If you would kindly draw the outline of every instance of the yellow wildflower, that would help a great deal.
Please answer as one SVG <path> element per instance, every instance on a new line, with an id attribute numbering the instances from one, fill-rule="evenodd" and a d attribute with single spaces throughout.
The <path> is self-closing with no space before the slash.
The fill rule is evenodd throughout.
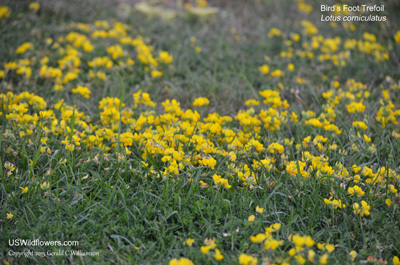
<path id="1" fill-rule="evenodd" d="M 257 69 L 264 75 L 268 74 L 270 70 L 269 66 L 264 64 L 264 65 L 261 66 Z"/>
<path id="2" fill-rule="evenodd" d="M 192 246 L 193 242 L 194 244 L 195 239 L 191 238 L 188 238 L 184 243 L 184 245 Z"/>
<path id="3" fill-rule="evenodd" d="M 256 212 L 260 214 L 264 213 L 265 209 L 264 211 L 264 208 L 262 208 L 257 205 L 256 208 Z"/>
<path id="4" fill-rule="evenodd" d="M 83 96 L 83 97 L 87 99 L 90 98 L 91 91 L 86 87 L 82 86 L 78 86 L 77 88 L 72 89 L 72 92 L 75 94 L 79 94 Z"/>
<path id="5" fill-rule="evenodd" d="M 24 187 L 20 187 L 20 189 L 22 189 L 22 192 L 20 193 L 24 194 L 28 192 L 28 187 L 23 188 Z"/>
<path id="6" fill-rule="evenodd" d="M 39 10 L 40 8 L 40 4 L 37 2 L 33 2 L 29 4 L 29 9 L 35 11 L 35 12 Z"/>
<path id="7" fill-rule="evenodd" d="M 209 105 L 209 100 L 207 98 L 203 97 L 198 97 L 200 98 L 196 98 L 193 103 L 193 106 L 198 107 Z"/>
<path id="8" fill-rule="evenodd" d="M 258 259 L 253 257 L 253 256 L 248 255 L 243 253 L 244 254 L 240 254 L 239 259 L 239 264 L 242 265 L 256 265 L 258 263 Z"/>
<path id="9" fill-rule="evenodd" d="M 179 259 L 177 259 L 175 258 L 169 261 L 169 265 L 194 265 L 194 263 L 189 259 L 183 257 Z"/>
<path id="10" fill-rule="evenodd" d="M 254 215 L 250 215 L 248 218 L 249 223 L 250 222 L 254 222 L 255 218 L 255 216 Z"/>
<path id="11" fill-rule="evenodd" d="M 362 201 L 361 203 L 361 207 L 358 203 L 354 203 L 353 206 L 354 214 L 359 214 L 361 217 L 365 215 L 369 215 L 370 214 L 369 209 L 370 211 L 370 206 L 364 201 Z"/>

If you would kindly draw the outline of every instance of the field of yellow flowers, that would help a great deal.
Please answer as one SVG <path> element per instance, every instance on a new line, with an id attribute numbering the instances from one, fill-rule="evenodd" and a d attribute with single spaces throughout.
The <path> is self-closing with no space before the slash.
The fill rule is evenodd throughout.
<path id="1" fill-rule="evenodd" d="M 136 1 L 17 1 L 7 0 L 0 4 L 0 257 L 2 264 L 167 264 L 171 265 L 212 264 L 400 264 L 400 33 L 399 2 L 385 1 L 385 22 L 321 22 L 320 0 L 179 1 L 155 5 Z M 350 1 L 336 1 L 339 6 Z"/>

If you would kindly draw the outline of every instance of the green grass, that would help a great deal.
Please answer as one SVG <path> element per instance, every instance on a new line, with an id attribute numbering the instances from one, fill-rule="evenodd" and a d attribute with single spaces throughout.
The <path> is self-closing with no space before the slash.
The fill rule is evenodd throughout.
<path id="1" fill-rule="evenodd" d="M 179 18 L 168 22 L 130 10 L 126 16 L 113 1 L 42 1 L 38 13 L 28 10 L 29 1 L 5 1 L 11 10 L 11 17 L 0 21 L 0 71 L 4 63 L 23 58 L 14 51 L 21 44 L 28 41 L 36 48 L 25 55 L 38 60 L 32 64 L 33 74 L 29 80 L 11 70 L 0 82 L 0 94 L 30 92 L 45 99 L 48 109 L 53 109 L 57 119 L 64 120 L 73 132 L 47 133 L 45 127 L 51 128 L 50 120 L 35 123 L 32 135 L 23 137 L 18 134 L 25 129 L 6 117 L 8 104 L 0 101 L 4 113 L 0 117 L 0 259 L 11 264 L 167 264 L 172 258 L 187 257 L 197 264 L 238 264 L 238 256 L 243 253 L 258 257 L 258 264 L 277 263 L 279 257 L 288 258 L 292 235 L 309 235 L 317 242 L 333 244 L 336 250 L 329 254 L 328 264 L 351 264 L 350 251 L 356 250 L 358 254 L 354 264 L 380 264 L 368 261 L 369 256 L 382 258 L 392 264 L 393 255 L 400 256 L 400 233 L 399 193 L 392 193 L 387 189 L 390 183 L 399 190 L 400 140 L 392 132 L 399 133 L 398 125 L 389 123 L 384 129 L 376 119 L 383 90 L 388 89 L 395 110 L 400 107 L 399 89 L 390 86 L 400 80 L 399 65 L 400 46 L 392 38 L 399 29 L 399 4 L 389 0 L 385 5 L 388 23 L 357 23 L 354 33 L 340 24 L 335 28 L 320 21 L 319 2 L 306 1 L 315 8 L 310 15 L 301 14 L 295 1 L 220 1 L 210 3 L 221 8 L 216 19 L 204 20 Z M 147 151 L 143 143 L 135 140 L 129 148 L 131 155 L 126 155 L 124 146 L 120 146 L 122 134 L 128 131 L 143 133 L 144 129 L 137 131 L 119 119 L 115 120 L 114 138 L 106 141 L 104 147 L 91 148 L 83 143 L 73 151 L 67 151 L 61 141 L 75 132 L 85 131 L 79 121 L 83 120 L 99 128 L 112 128 L 101 123 L 99 101 L 106 97 L 117 97 L 132 111 L 135 119 L 148 108 L 141 106 L 135 110 L 132 94 L 140 89 L 150 94 L 152 100 L 158 103 L 153 115 L 163 113 L 162 101 L 177 98 L 182 109 L 196 109 L 204 119 L 212 112 L 233 117 L 233 122 L 221 126 L 237 132 L 248 130 L 234 118 L 240 110 L 250 109 L 243 103 L 249 99 L 264 100 L 259 92 L 267 89 L 278 90 L 281 98 L 289 102 L 288 113 L 295 112 L 299 115 L 299 123 L 287 121 L 276 131 L 261 129 L 258 135 L 250 128 L 250 134 L 264 145 L 263 151 L 236 149 L 237 159 L 235 163 L 220 154 L 211 154 L 218 162 L 214 169 L 198 164 L 188 165 L 176 175 L 165 176 L 164 169 L 170 164 L 162 162 L 163 155 L 148 153 L 147 160 L 142 157 Z M 127 33 L 134 38 L 141 34 L 156 51 L 165 50 L 174 56 L 173 64 L 160 66 L 164 76 L 152 79 L 135 57 L 135 66 L 117 70 L 108 70 L 106 82 L 88 78 L 89 66 L 82 64 L 82 72 L 78 79 L 66 85 L 63 92 L 54 92 L 52 81 L 37 76 L 40 58 L 49 56 L 55 67 L 59 56 L 44 43 L 46 38 L 56 39 L 71 32 L 70 22 L 83 22 L 91 24 L 101 19 L 126 23 L 132 27 Z M 325 38 L 341 37 L 340 52 L 346 39 L 362 40 L 364 32 L 372 33 L 389 54 L 389 59 L 378 63 L 373 56 L 353 49 L 345 66 L 336 66 L 330 62 L 321 62 L 316 59 L 322 52 L 316 48 L 314 59 L 300 57 L 282 58 L 279 53 L 288 50 L 284 43 L 290 33 L 300 33 L 304 42 L 310 43 L 311 37 L 303 33 L 302 20 L 311 21 Z M 334 123 L 342 131 L 340 135 L 305 124 L 308 109 L 318 114 L 326 113 L 324 106 L 331 103 L 321 95 L 328 91 L 338 92 L 331 82 L 338 81 L 344 92 L 352 90 L 346 83 L 350 78 L 363 83 L 371 95 L 363 100 L 367 109 L 362 113 L 349 114 L 345 106 L 353 100 L 343 99 L 334 107 L 336 116 Z M 386 170 L 379 182 L 367 183 L 365 176 L 358 185 L 366 192 L 362 197 L 348 196 L 347 188 L 356 185 L 352 180 L 335 176 L 340 173 L 339 162 L 347 169 L 351 178 L 356 174 L 351 171 L 353 164 L 370 167 L 376 174 L 383 166 L 396 172 L 397 178 L 392 179 Z M 285 168 L 289 161 L 304 161 L 302 151 L 308 151 L 316 157 L 324 156 L 335 172 L 318 178 L 318 172 L 307 164 L 310 177 L 291 176 Z M 242 167 L 267 158 L 274 158 L 273 169 L 253 169 L 258 183 L 252 190 L 245 186 L 232 166 Z M 264 250 L 263 245 L 252 243 L 250 237 L 279 222 L 283 227 L 272 235 L 277 239 L 285 241 L 276 251 Z M 79 241 L 79 247 L 11 247 L 8 240 L 15 238 L 65 241 L 70 240 Z M 29 250 L 36 252 L 56 251 L 65 250 L 99 251 L 99 256 L 12 257 L 9 251 L 19 252 Z M 183 144 L 174 138 L 164 142 L 183 151 L 188 159 L 209 153 L 195 150 L 196 144 Z M 213 238 L 224 257 L 223 261 L 214 260 L 213 254 L 203 254 L 200 250 L 206 238 Z M 85 63 L 95 56 L 104 56 L 107 47 L 118 42 L 109 40 L 95 41 L 96 49 L 92 55 L 85 53 L 80 57 Z M 353 213 L 352 205 L 362 200 L 369 202 L 371 215 L 362 217 Z M 70 106 L 75 106 L 72 117 L 64 119 L 61 110 L 52 108 L 61 98 Z M 257 68 L 266 63 L 272 70 L 279 69 L 285 72 L 285 76 L 276 78 L 262 75 Z M 220 150 L 231 151 L 221 137 L 207 132 L 201 132 Z M 92 93 L 89 100 L 70 92 L 78 85 L 88 85 Z M 268 153 L 267 148 L 273 141 L 284 145 L 284 156 Z M 230 189 L 214 187 L 213 174 L 229 179 Z M 323 201 L 331 197 L 342 200 L 347 208 L 335 210 Z M 327 137 L 324 151 L 311 143 L 317 134 Z M 196 97 L 206 97 L 211 101 L 208 106 L 197 108 L 191 105 Z M 352 127 L 352 121 L 363 121 L 369 126 L 365 132 Z M 287 36 L 268 38 L 268 32 L 274 26 Z M 40 152 L 42 137 L 47 137 L 50 154 Z M 8 177 L 5 162 L 12 162 L 18 170 Z M 304 50 L 300 41 L 292 45 L 294 52 Z M 311 135 L 310 147 L 301 146 L 303 139 Z M 192 247 L 184 245 L 187 238 L 196 239 Z M 269 107 L 261 104 L 253 109 L 257 113 Z M 255 213 L 256 205 L 265 208 L 264 214 Z M 313 247 L 317 254 L 315 265 L 324 252 Z M 295 64 L 295 72 L 286 70 L 289 63 Z M 369 144 L 362 139 L 366 133 L 372 140 Z M 299 85 L 297 77 L 305 78 L 307 82 Z M 329 150 L 328 145 L 338 144 L 337 150 Z M 28 192 L 22 195 L 20 187 L 29 187 Z M 30 105 L 28 114 L 39 113 Z M 209 184 L 208 188 L 201 188 L 200 180 Z M 84 112 L 87 118 L 78 119 L 79 112 Z M 254 223 L 247 220 L 250 215 L 256 215 Z M 285 139 L 294 140 L 292 145 L 283 143 Z M 202 125 L 194 124 L 196 135 Z M 39 186 L 45 182 L 50 184 L 49 189 Z M 6 218 L 8 213 L 15 214 L 11 221 Z M 384 201 L 389 198 L 393 201 L 389 207 Z M 131 47 L 128 55 L 135 55 L 135 49 Z M 202 49 L 200 53 L 195 51 L 196 45 Z"/>

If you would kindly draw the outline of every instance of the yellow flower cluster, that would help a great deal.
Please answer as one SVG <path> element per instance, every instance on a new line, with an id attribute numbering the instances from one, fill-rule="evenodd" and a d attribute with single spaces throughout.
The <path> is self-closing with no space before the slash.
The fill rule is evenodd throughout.
<path id="1" fill-rule="evenodd" d="M 227 189 L 231 188 L 231 185 L 229 185 L 228 180 L 221 177 L 221 176 L 214 174 L 213 177 L 214 182 L 216 185 L 220 185 L 224 186 L 225 189 Z"/>
<path id="2" fill-rule="evenodd" d="M 205 106 L 209 104 L 209 100 L 207 98 L 203 97 L 198 97 L 200 98 L 196 98 L 193 103 L 194 108 L 195 107 L 198 107 Z"/>
<path id="3" fill-rule="evenodd" d="M 4 18 L 8 18 L 9 17 L 11 13 L 8 7 L 6 6 L 0 6 L 0 19 Z"/>
<path id="4" fill-rule="evenodd" d="M 87 99 L 90 98 L 91 91 L 86 87 L 82 86 L 78 86 L 78 87 L 71 90 L 73 94 L 79 94 L 83 96 L 83 97 Z"/>
<path id="5" fill-rule="evenodd" d="M 365 215 L 369 215 L 370 214 L 369 209 L 370 211 L 370 206 L 365 201 L 361 201 L 361 206 L 357 203 L 355 203 L 353 204 L 354 214 L 359 214 L 361 217 Z"/>
<path id="6" fill-rule="evenodd" d="M 4 66 L 4 70 L 0 70 L 0 78 L 13 71 L 30 79 L 33 73 L 32 66 L 36 61 L 40 61 L 40 68 L 38 72 L 40 79 L 45 80 L 53 84 L 54 91 L 59 92 L 79 86 L 82 86 L 81 81 L 95 82 L 95 80 L 103 82 L 110 78 L 112 72 L 125 70 L 135 64 L 134 57 L 141 63 L 140 68 L 147 72 L 150 77 L 157 78 L 163 76 L 163 71 L 168 69 L 164 66 L 173 62 L 173 56 L 166 51 L 158 51 L 158 56 L 155 56 L 154 48 L 146 43 L 141 36 L 131 37 L 128 32 L 132 29 L 127 25 L 119 22 L 115 22 L 111 25 L 106 21 L 96 21 L 93 25 L 80 23 L 71 23 L 68 27 L 71 31 L 64 36 L 61 36 L 54 40 L 50 38 L 46 39 L 42 46 L 35 48 L 31 42 L 25 42 L 18 47 L 15 52 L 19 57 L 13 61 L 5 62 Z M 32 9 L 36 10 L 41 6 L 37 3 L 32 3 Z M 90 66 L 89 75 L 86 74 L 86 67 Z M 87 98 L 88 96 L 87 90 L 84 94 L 77 92 Z M 0 12 L 7 14 L 3 6 Z M 105 45 L 108 47 L 105 50 L 101 47 Z"/>
<path id="7" fill-rule="evenodd" d="M 218 248 L 216 248 L 217 246 L 214 240 L 212 239 L 206 239 L 205 242 L 205 246 L 201 246 L 200 251 L 204 254 L 209 254 L 210 250 L 214 250 L 215 248 L 215 254 L 213 255 L 215 259 L 215 260 L 219 261 L 223 260 L 224 257 L 223 256 Z"/>
<path id="8" fill-rule="evenodd" d="M 280 256 L 272 258 L 273 256 L 269 254 L 270 260 L 273 264 L 305 264 L 308 262 L 313 263 L 318 260 L 320 264 L 327 264 L 329 256 L 336 248 L 331 244 L 323 243 L 316 243 L 311 236 L 305 235 L 306 236 L 297 235 L 289 235 L 288 240 L 280 240 L 278 234 L 275 238 L 272 233 L 280 231 L 281 223 L 276 223 L 265 228 L 265 233 L 260 233 L 254 236 L 251 236 L 250 240 L 254 243 L 263 245 L 265 251 L 274 251 L 285 244 L 285 243 L 293 246 L 287 251 L 287 254 L 281 254 Z M 252 256 L 245 254 L 241 254 L 239 257 L 239 264 L 257 264 L 258 260 Z"/>

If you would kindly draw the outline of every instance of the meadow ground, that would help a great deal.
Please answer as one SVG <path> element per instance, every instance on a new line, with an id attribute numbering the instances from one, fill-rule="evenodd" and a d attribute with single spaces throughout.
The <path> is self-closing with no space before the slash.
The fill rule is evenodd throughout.
<path id="1" fill-rule="evenodd" d="M 0 258 L 4 264 L 256 264 L 400 264 L 400 131 L 398 123 L 400 116 L 400 4 L 396 1 L 370 1 L 368 5 L 385 5 L 383 12 L 321 12 L 321 1 L 301 0 L 234 0 L 192 1 L 190 6 L 179 1 L 164 1 L 165 5 L 135 5 L 138 1 L 31 1 L 4 0 L 0 6 Z M 320 17 L 331 15 L 386 16 L 385 22 L 324 22 Z M 40 240 L 40 245 L 16 246 L 17 239 Z M 45 245 L 52 241 L 77 241 L 79 245 L 69 246 Z"/>

